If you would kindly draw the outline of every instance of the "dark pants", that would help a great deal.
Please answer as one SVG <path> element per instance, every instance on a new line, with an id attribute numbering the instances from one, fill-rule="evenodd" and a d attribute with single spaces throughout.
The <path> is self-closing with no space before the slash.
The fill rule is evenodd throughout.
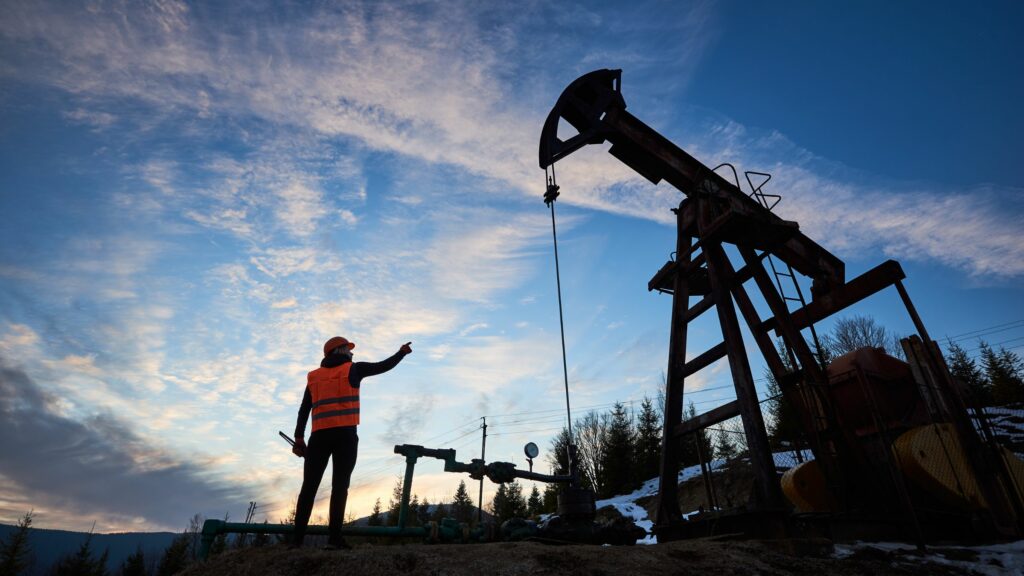
<path id="1" fill-rule="evenodd" d="M 329 542 L 335 544 L 341 541 L 341 528 L 344 521 L 345 510 L 351 475 L 356 462 L 358 445 L 358 438 L 355 427 L 336 427 L 316 431 L 311 434 L 305 456 L 303 483 L 297 501 L 295 517 L 295 544 L 301 544 L 310 518 L 316 494 L 329 459 L 333 456 L 332 488 L 329 518 Z"/>

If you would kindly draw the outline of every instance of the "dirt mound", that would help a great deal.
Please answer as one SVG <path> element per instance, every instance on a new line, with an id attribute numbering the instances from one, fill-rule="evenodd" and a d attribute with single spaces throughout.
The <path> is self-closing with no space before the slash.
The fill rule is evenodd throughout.
<path id="1" fill-rule="evenodd" d="M 556 575 L 560 576 L 679 575 L 693 574 L 712 575 L 784 574 L 829 575 L 937 575 L 970 574 L 970 571 L 928 561 L 909 553 L 868 548 L 842 558 L 835 558 L 827 541 L 729 541 L 718 539 L 698 539 L 647 546 L 614 547 L 580 546 L 555 546 L 529 542 L 450 545 L 358 546 L 348 551 L 323 551 L 313 548 L 290 550 L 281 545 L 227 552 L 183 572 L 187 576 L 218 575 L 276 576 L 359 575 L 501 576 Z"/>

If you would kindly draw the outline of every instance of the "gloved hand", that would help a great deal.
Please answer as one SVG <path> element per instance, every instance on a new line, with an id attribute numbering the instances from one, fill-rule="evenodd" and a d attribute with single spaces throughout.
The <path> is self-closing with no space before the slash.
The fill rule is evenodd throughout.
<path id="1" fill-rule="evenodd" d="M 301 458 L 305 456 L 306 449 L 306 445 L 303 438 L 297 437 L 293 446 L 292 453 Z"/>
<path id="2" fill-rule="evenodd" d="M 411 342 L 407 342 L 401 346 L 400 351 L 401 353 L 406 355 L 411 353 L 412 351 L 411 346 L 410 348 Z"/>

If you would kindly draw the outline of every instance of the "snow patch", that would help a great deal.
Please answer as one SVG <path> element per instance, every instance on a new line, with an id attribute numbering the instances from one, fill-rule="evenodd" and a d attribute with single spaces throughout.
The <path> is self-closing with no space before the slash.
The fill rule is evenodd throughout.
<path id="1" fill-rule="evenodd" d="M 596 509 L 612 506 L 623 516 L 632 519 L 636 525 L 648 532 L 647 536 L 637 541 L 638 544 L 657 544 L 657 538 L 651 531 L 653 527 L 653 521 L 649 517 L 645 508 L 637 503 L 638 499 L 658 495 L 659 478 L 655 477 L 647 481 L 631 493 L 597 501 Z M 694 465 L 681 469 L 677 477 L 677 482 L 682 483 L 702 475 L 700 465 Z M 795 461 L 795 454 L 792 450 L 773 454 L 777 468 L 787 468 Z M 713 460 L 707 464 L 712 474 L 718 473 L 727 462 L 723 459 Z M 803 450 L 801 455 L 805 461 L 814 458 L 809 450 Z M 697 514 L 700 510 L 693 510 L 682 515 L 687 519 L 692 515 Z"/>
<path id="2" fill-rule="evenodd" d="M 944 546 L 928 547 L 922 556 L 907 556 L 907 560 L 914 558 L 961 569 L 968 573 L 974 572 L 987 576 L 1004 576 L 1010 574 L 1024 574 L 1024 540 L 1002 544 L 975 546 Z M 886 551 L 914 552 L 916 548 L 912 545 L 903 543 L 881 542 L 857 542 L 849 544 L 834 544 L 834 557 L 840 559 L 849 557 L 859 550 L 870 548 Z M 971 551 L 977 554 L 977 559 L 969 561 L 950 559 L 943 554 L 942 550 L 962 550 Z"/>

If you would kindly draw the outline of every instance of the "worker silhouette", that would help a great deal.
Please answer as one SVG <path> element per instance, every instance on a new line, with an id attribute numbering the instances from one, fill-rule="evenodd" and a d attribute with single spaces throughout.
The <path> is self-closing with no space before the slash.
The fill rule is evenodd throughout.
<path id="1" fill-rule="evenodd" d="M 324 344 L 324 356 L 319 368 L 308 373 L 306 390 L 299 410 L 295 431 L 294 455 L 305 458 L 302 485 L 295 509 L 295 528 L 292 547 L 301 546 L 312 510 L 316 493 L 329 459 L 333 457 L 332 490 L 329 515 L 329 549 L 350 549 L 341 533 L 351 476 L 357 458 L 359 413 L 359 392 L 362 379 L 389 371 L 411 352 L 411 342 L 403 344 L 397 353 L 382 362 L 352 362 L 355 344 L 340 336 L 334 336 Z M 303 439 L 307 418 L 312 410 L 312 432 L 307 446 Z"/>

